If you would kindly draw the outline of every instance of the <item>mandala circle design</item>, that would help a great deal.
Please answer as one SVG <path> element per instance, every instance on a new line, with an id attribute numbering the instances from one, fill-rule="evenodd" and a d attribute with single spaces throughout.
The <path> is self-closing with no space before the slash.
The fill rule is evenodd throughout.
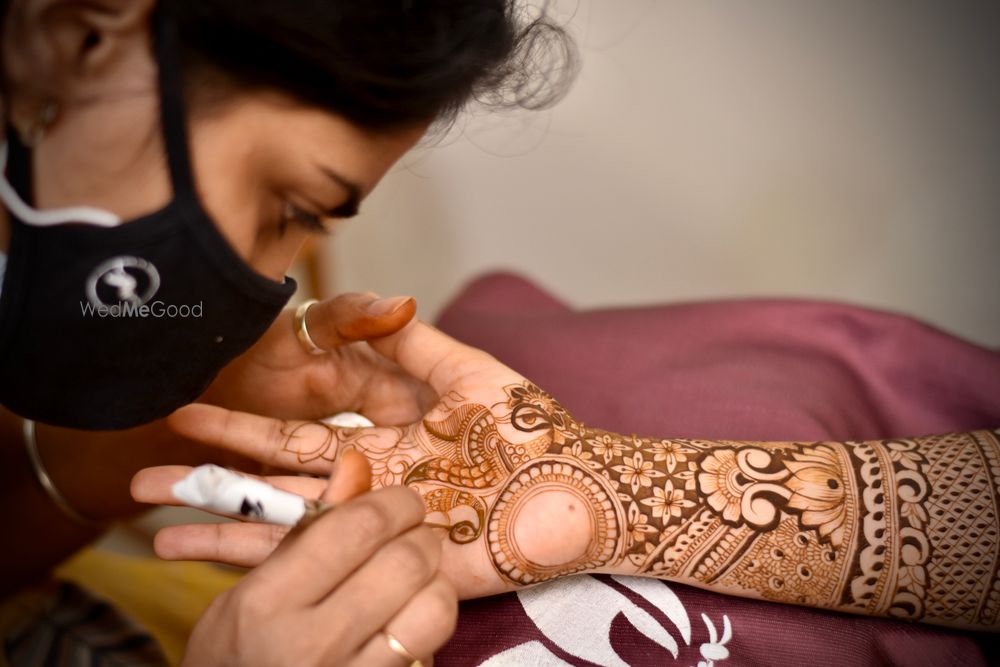
<path id="1" fill-rule="evenodd" d="M 593 569 L 611 562 L 618 556 L 620 528 L 624 522 L 607 482 L 568 458 L 529 463 L 514 472 L 489 514 L 487 542 L 490 546 L 494 566 L 503 577 L 518 584 L 533 584 L 560 576 Z M 514 527 L 521 509 L 537 495 L 553 489 L 576 496 L 589 513 L 594 532 L 583 554 L 569 562 L 552 565 L 532 562 L 521 550 L 514 535 Z"/>

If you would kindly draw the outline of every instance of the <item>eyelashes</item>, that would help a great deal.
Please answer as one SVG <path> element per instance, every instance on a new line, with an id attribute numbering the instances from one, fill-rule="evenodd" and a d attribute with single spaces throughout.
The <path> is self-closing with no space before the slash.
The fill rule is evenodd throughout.
<path id="1" fill-rule="evenodd" d="M 306 210 L 296 205 L 287 199 L 284 203 L 281 219 L 281 228 L 283 232 L 289 222 L 299 225 L 309 231 L 324 234 L 330 233 L 331 229 L 327 222 L 331 220 L 331 216 L 316 214 Z"/>

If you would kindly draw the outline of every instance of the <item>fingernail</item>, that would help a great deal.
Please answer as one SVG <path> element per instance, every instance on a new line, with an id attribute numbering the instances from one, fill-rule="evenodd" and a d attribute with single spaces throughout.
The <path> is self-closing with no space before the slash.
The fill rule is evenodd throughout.
<path id="1" fill-rule="evenodd" d="M 408 302 L 413 301 L 413 297 L 404 296 L 380 299 L 375 301 L 367 306 L 367 311 L 371 314 L 377 316 L 382 316 L 391 314 L 396 312 Z"/>

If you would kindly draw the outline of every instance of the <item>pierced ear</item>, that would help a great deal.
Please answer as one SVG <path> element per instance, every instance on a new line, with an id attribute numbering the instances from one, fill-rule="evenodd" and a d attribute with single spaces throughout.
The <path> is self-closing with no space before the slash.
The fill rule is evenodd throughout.
<path id="1" fill-rule="evenodd" d="M 114 70 L 139 42 L 137 38 L 148 39 L 151 13 L 157 0 L 22 0 L 21 4 L 15 4 L 9 16 L 4 37 L 10 37 L 11 48 L 6 51 L 11 84 L 28 89 L 55 89 L 72 95 L 72 87 L 93 83 L 92 79 Z"/>
<path id="2" fill-rule="evenodd" d="M 96 3 L 92 0 L 69 2 L 79 7 L 78 19 L 82 27 L 82 33 L 76 46 L 75 58 L 78 71 L 81 75 L 99 74 L 115 67 L 127 49 L 134 48 L 137 36 L 146 41 L 150 39 L 150 17 L 155 5 L 155 0 L 100 0 Z"/>
<path id="3" fill-rule="evenodd" d="M 137 37 L 149 40 L 150 18 L 156 0 L 50 0 L 54 6 L 60 6 L 59 14 L 64 14 L 68 29 L 63 38 L 67 40 L 63 47 L 76 74 L 85 77 L 101 74 L 116 67 L 128 50 L 135 47 Z"/>

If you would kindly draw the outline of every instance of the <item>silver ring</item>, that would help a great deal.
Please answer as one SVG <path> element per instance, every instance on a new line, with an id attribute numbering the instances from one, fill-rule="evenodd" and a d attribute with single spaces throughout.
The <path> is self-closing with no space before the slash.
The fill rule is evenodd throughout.
<path id="1" fill-rule="evenodd" d="M 311 299 L 304 302 L 296 309 L 294 317 L 294 326 L 297 337 L 305 349 L 309 354 L 318 355 L 327 353 L 328 351 L 321 348 L 315 343 L 308 330 L 306 322 L 306 315 L 309 309 L 319 301 Z"/>

